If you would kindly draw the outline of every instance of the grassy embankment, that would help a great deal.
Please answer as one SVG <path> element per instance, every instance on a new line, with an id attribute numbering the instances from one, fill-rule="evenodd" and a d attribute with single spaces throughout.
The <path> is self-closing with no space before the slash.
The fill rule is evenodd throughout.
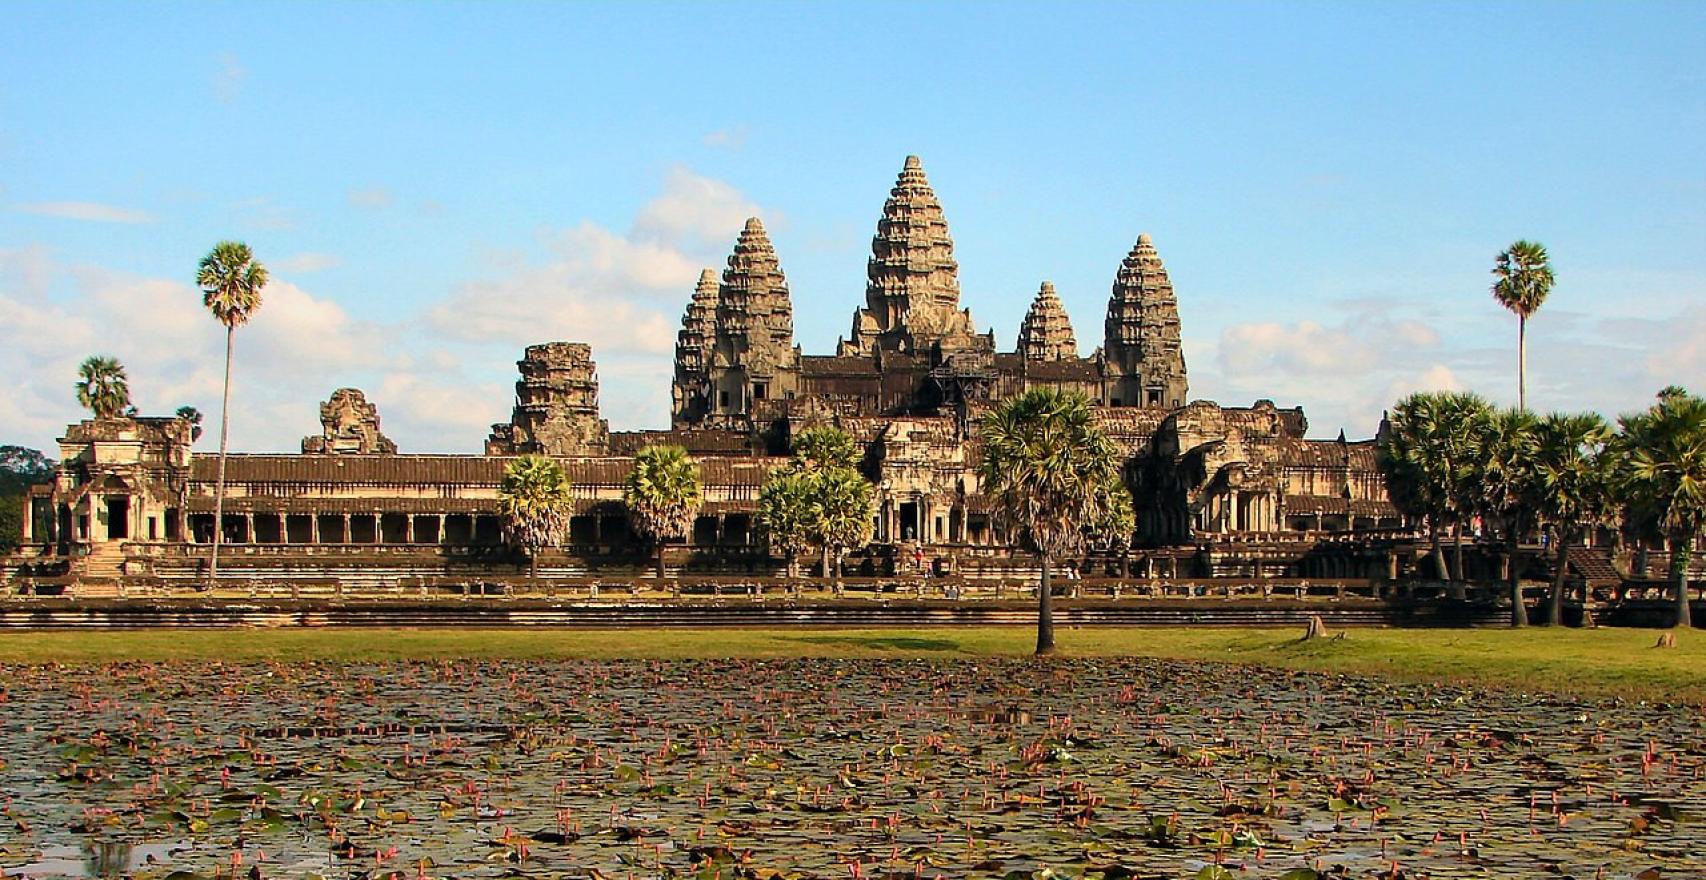
<path id="1" fill-rule="evenodd" d="M 0 664 L 196 660 L 247 662 L 270 659 L 352 662 L 437 658 L 543 659 L 778 657 L 931 657 L 944 659 L 1026 655 L 1033 643 L 1031 630 L 1020 627 L 916 629 L 867 629 L 435 630 L 288 629 L 270 630 L 159 630 L 91 632 L 21 632 L 0 634 Z M 1084 628 L 1059 632 L 1063 656 L 1137 656 L 1238 663 L 1312 671 L 1376 675 L 1396 680 L 1461 682 L 1528 692 L 1706 703 L 1706 633 L 1680 632 L 1675 649 L 1655 649 L 1656 631 L 1623 629 L 1577 630 L 1347 630 L 1345 639 L 1302 642 L 1293 630 Z"/>

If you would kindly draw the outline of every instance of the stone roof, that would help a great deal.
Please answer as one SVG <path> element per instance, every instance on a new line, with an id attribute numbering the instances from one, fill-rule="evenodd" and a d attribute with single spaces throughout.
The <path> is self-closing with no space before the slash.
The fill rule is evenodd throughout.
<path id="1" fill-rule="evenodd" d="M 738 454 L 751 452 L 749 437 L 745 434 L 732 431 L 708 429 L 678 429 L 674 430 L 643 430 L 612 432 L 610 440 L 610 448 L 613 455 L 629 456 L 650 445 L 674 445 L 684 447 L 690 454 L 713 453 Z"/>
<path id="2" fill-rule="evenodd" d="M 308 456 L 277 454 L 245 454 L 228 456 L 227 483 L 268 484 L 359 484 L 377 486 L 452 485 L 497 487 L 511 457 L 458 455 L 374 455 Z M 708 457 L 699 460 L 702 484 L 710 485 L 761 486 L 765 473 L 786 459 L 742 456 L 738 457 Z M 578 457 L 558 459 L 573 485 L 621 486 L 633 466 L 631 457 Z M 192 464 L 191 482 L 211 485 L 216 479 L 218 462 L 216 457 L 197 457 Z"/>
<path id="3" fill-rule="evenodd" d="M 1030 360 L 1053 361 L 1078 357 L 1077 344 L 1068 315 L 1051 282 L 1044 280 L 1023 321 L 1018 337 L 1017 350 Z"/>

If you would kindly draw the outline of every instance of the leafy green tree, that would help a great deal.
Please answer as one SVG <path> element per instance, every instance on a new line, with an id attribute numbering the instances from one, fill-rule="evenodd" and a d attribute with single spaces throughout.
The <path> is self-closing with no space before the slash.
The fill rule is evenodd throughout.
<path id="1" fill-rule="evenodd" d="M 115 418 L 125 414 L 131 403 L 125 368 L 117 359 L 104 356 L 90 356 L 79 367 L 76 389 L 78 403 L 89 410 L 98 419 Z"/>
<path id="2" fill-rule="evenodd" d="M 498 508 L 504 519 L 505 531 L 510 541 L 529 555 L 529 577 L 537 577 L 538 554 L 545 548 L 560 545 L 565 537 L 573 505 L 569 479 L 559 463 L 547 456 L 520 456 L 507 465 L 498 489 Z"/>
<path id="3" fill-rule="evenodd" d="M 218 556 L 224 530 L 223 511 L 228 444 L 229 406 L 235 329 L 248 321 L 261 304 L 261 293 L 269 278 L 267 269 L 256 259 L 246 243 L 220 240 L 198 264 L 197 283 L 203 294 L 203 304 L 226 329 L 225 364 L 222 396 L 220 440 L 215 495 L 214 525 L 210 555 L 209 586 L 217 582 Z"/>
<path id="4" fill-rule="evenodd" d="M 1496 279 L 1491 289 L 1495 300 L 1519 317 L 1519 409 L 1526 409 L 1526 322 L 1543 304 L 1555 283 L 1555 276 L 1545 247 L 1537 242 L 1520 240 L 1498 255 L 1493 273 Z"/>
<path id="5" fill-rule="evenodd" d="M 1535 429 L 1534 471 L 1537 503 L 1541 516 L 1553 524 L 1557 533 L 1558 556 L 1548 603 L 1547 622 L 1553 626 L 1563 625 L 1563 592 L 1568 575 L 1569 557 L 1573 544 L 1579 541 L 1585 529 L 1608 518 L 1611 507 L 1611 473 L 1607 447 L 1613 433 L 1602 417 L 1593 413 L 1549 415 L 1540 420 Z"/>
<path id="6" fill-rule="evenodd" d="M 979 422 L 983 454 L 977 470 L 983 493 L 992 498 L 998 515 L 1031 541 L 1041 560 L 1036 654 L 1045 655 L 1055 651 L 1051 597 L 1050 569 L 1054 560 L 1080 553 L 1085 545 L 1087 529 L 1107 519 L 1106 508 L 1120 479 L 1120 451 L 1098 425 L 1089 400 L 1080 394 L 1048 389 L 1033 389 L 996 407 Z"/>
<path id="7" fill-rule="evenodd" d="M 1621 434 L 1614 443 L 1618 456 L 1617 488 L 1619 496 L 1637 510 L 1637 515 L 1659 525 L 1667 535 L 1672 549 L 1672 575 L 1676 582 L 1675 626 L 1685 628 L 1692 625 L 1687 587 L 1692 548 L 1706 526 L 1706 401 L 1679 388 L 1667 388 L 1647 411 L 1620 417 Z"/>
<path id="8" fill-rule="evenodd" d="M 667 576 L 663 550 L 666 542 L 685 538 L 702 503 L 698 466 L 682 446 L 647 446 L 637 454 L 624 488 L 624 500 L 636 531 L 653 543 L 656 551 L 656 576 L 661 580 Z"/>
<path id="9" fill-rule="evenodd" d="M 1388 427 L 1377 449 L 1377 464 L 1388 483 L 1394 503 L 1406 514 L 1426 518 L 1439 578 L 1460 585 L 1463 578 L 1462 527 L 1480 502 L 1480 488 L 1475 481 L 1480 443 L 1492 410 L 1486 401 L 1475 394 L 1459 392 L 1417 392 L 1398 401 L 1388 419 Z M 1454 540 L 1454 570 L 1447 568 L 1441 546 L 1441 529 L 1451 526 Z"/>
<path id="10" fill-rule="evenodd" d="M 761 489 L 756 516 L 756 523 L 768 542 L 786 560 L 786 576 L 795 577 L 797 555 L 808 546 L 821 517 L 816 476 L 788 466 L 771 471 Z"/>
<path id="11" fill-rule="evenodd" d="M 186 405 L 178 408 L 175 413 L 177 417 L 191 423 L 191 443 L 198 441 L 203 432 L 202 423 L 204 418 L 202 413 L 195 407 Z"/>
<path id="12" fill-rule="evenodd" d="M 849 433 L 839 428 L 828 426 L 818 426 L 804 429 L 794 436 L 791 443 L 793 457 L 800 469 L 808 471 L 839 468 L 852 469 L 856 467 L 858 459 L 857 445 Z"/>
<path id="13" fill-rule="evenodd" d="M 873 487 L 859 472 L 850 467 L 838 467 L 806 475 L 812 484 L 810 490 L 816 502 L 816 518 L 810 537 L 822 548 L 824 573 L 839 585 L 842 560 L 848 550 L 869 544 L 874 530 L 873 509 Z"/>
<path id="14" fill-rule="evenodd" d="M 1537 491 L 1535 465 L 1537 416 L 1524 409 L 1502 409 L 1493 412 L 1484 427 L 1474 481 L 1481 489 L 1479 512 L 1485 521 L 1499 528 L 1506 543 L 1507 581 L 1512 610 L 1512 627 L 1523 627 L 1529 624 L 1521 586 L 1521 538 L 1536 526 Z"/>
<path id="15" fill-rule="evenodd" d="M 791 440 L 793 459 L 788 467 L 806 477 L 801 485 L 812 501 L 814 517 L 807 530 L 807 540 L 819 547 L 823 576 L 839 579 L 840 562 L 846 551 L 869 543 L 874 527 L 872 516 L 873 489 L 856 468 L 859 456 L 858 446 L 851 434 L 835 426 L 815 426 L 800 431 Z"/>
<path id="16" fill-rule="evenodd" d="M 54 462 L 37 450 L 13 445 L 2 445 L 0 449 L 0 553 L 10 552 L 21 544 L 26 500 L 30 486 L 51 480 L 54 472 Z"/>

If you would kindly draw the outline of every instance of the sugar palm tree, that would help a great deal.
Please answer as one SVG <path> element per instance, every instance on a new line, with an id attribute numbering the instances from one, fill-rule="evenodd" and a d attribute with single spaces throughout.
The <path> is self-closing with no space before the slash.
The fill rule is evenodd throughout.
<path id="1" fill-rule="evenodd" d="M 1481 489 L 1479 514 L 1502 529 L 1507 548 L 1507 581 L 1512 609 L 1511 627 L 1525 627 L 1528 623 L 1521 585 L 1520 539 L 1534 526 L 1537 490 L 1534 464 L 1537 419 L 1531 412 L 1521 409 L 1500 409 L 1487 420 L 1480 444 L 1482 454 L 1477 460 L 1474 481 Z"/>
<path id="2" fill-rule="evenodd" d="M 1607 518 L 1610 506 L 1610 460 L 1605 451 L 1613 433 L 1602 417 L 1593 413 L 1551 414 L 1540 420 L 1535 429 L 1534 471 L 1539 513 L 1554 525 L 1557 532 L 1558 556 L 1548 603 L 1547 622 L 1554 627 L 1562 625 L 1563 592 L 1568 575 L 1570 550 L 1583 529 Z"/>
<path id="3" fill-rule="evenodd" d="M 178 408 L 175 413 L 177 417 L 189 423 L 191 427 L 191 439 L 192 443 L 199 439 L 203 432 L 202 426 L 203 414 L 195 407 L 186 405 Z"/>
<path id="4" fill-rule="evenodd" d="M 538 555 L 545 548 L 560 545 L 565 536 L 572 507 L 571 485 L 560 463 L 546 456 L 522 456 L 511 461 L 506 467 L 498 489 L 498 508 L 504 519 L 505 530 L 511 542 L 522 549 L 529 557 L 529 577 L 537 577 Z"/>
<path id="5" fill-rule="evenodd" d="M 105 356 L 90 356 L 79 367 L 76 389 L 78 403 L 91 411 L 97 419 L 114 418 L 123 414 L 130 408 L 130 397 L 125 369 L 117 359 Z"/>
<path id="6" fill-rule="evenodd" d="M 1496 278 L 1491 291 L 1498 302 L 1519 318 L 1519 408 L 1526 409 L 1526 321 L 1541 307 L 1556 281 L 1544 246 L 1536 242 L 1520 240 L 1498 255 L 1493 273 Z"/>
<path id="7" fill-rule="evenodd" d="M 1676 627 L 1686 628 L 1692 625 L 1687 586 L 1693 545 L 1706 527 L 1706 400 L 1675 387 L 1662 392 L 1657 402 L 1644 412 L 1620 417 L 1621 434 L 1615 442 L 1618 455 L 1618 494 L 1637 510 L 1637 515 L 1657 524 L 1667 533 L 1672 549 L 1672 575 L 1676 581 Z"/>
<path id="8" fill-rule="evenodd" d="M 624 488 L 624 501 L 636 531 L 655 544 L 657 577 L 660 581 L 666 577 L 664 550 L 666 541 L 685 539 L 700 506 L 702 499 L 698 466 L 682 446 L 647 446 L 636 455 Z"/>
<path id="9" fill-rule="evenodd" d="M 1388 420 L 1388 428 L 1377 449 L 1377 463 L 1389 484 L 1393 501 L 1404 513 L 1426 518 L 1437 571 L 1441 579 L 1460 585 L 1463 579 L 1462 528 L 1479 503 L 1480 488 L 1474 480 L 1481 442 L 1492 408 L 1478 395 L 1460 392 L 1417 392 L 1397 402 Z M 1455 552 L 1453 569 L 1447 569 L 1441 547 L 1441 529 L 1452 527 Z"/>
<path id="10" fill-rule="evenodd" d="M 209 586 L 217 582 L 218 555 L 223 533 L 223 510 L 228 441 L 230 391 L 235 329 L 248 321 L 261 304 L 261 292 L 268 282 L 268 273 L 264 265 L 254 259 L 251 249 L 242 242 L 220 241 L 213 247 L 198 265 L 197 284 L 203 294 L 203 304 L 226 329 L 225 363 L 222 398 L 219 454 L 215 493 L 215 509 L 209 572 Z"/>
<path id="11" fill-rule="evenodd" d="M 1033 389 L 992 409 L 979 423 L 983 450 L 977 471 L 983 493 L 993 499 L 998 516 L 1027 536 L 1041 557 L 1036 654 L 1047 655 L 1055 650 L 1051 598 L 1050 568 L 1054 560 L 1083 551 L 1087 528 L 1103 520 L 1111 495 L 1110 488 L 1120 482 L 1120 453 L 1098 424 L 1088 399 L 1080 394 L 1048 389 Z"/>
<path id="12" fill-rule="evenodd" d="M 761 488 L 756 515 L 756 523 L 770 545 L 785 559 L 785 575 L 790 578 L 795 576 L 797 555 L 809 545 L 813 531 L 821 516 L 817 499 L 816 477 L 792 467 L 782 467 L 771 472 Z"/>

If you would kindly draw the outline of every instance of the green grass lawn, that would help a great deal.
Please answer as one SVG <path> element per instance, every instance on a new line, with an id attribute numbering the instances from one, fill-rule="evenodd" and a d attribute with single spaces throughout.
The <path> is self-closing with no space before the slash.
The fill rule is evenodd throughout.
<path id="1" fill-rule="evenodd" d="M 0 633 L 0 664 L 192 660 L 247 662 L 266 660 L 372 661 L 437 658 L 605 658 L 830 657 L 843 658 L 1024 656 L 1033 644 L 1034 632 L 1024 627 L 916 629 L 382 630 L 356 629 L 70 631 Z M 1295 630 L 1182 628 L 1062 628 L 1057 639 L 1065 656 L 1140 656 L 1237 663 L 1315 671 L 1377 675 L 1399 680 L 1461 682 L 1524 691 L 1706 704 L 1706 633 L 1679 632 L 1675 649 L 1655 649 L 1657 631 L 1632 629 L 1554 630 L 1351 629 L 1343 639 L 1302 642 Z"/>

